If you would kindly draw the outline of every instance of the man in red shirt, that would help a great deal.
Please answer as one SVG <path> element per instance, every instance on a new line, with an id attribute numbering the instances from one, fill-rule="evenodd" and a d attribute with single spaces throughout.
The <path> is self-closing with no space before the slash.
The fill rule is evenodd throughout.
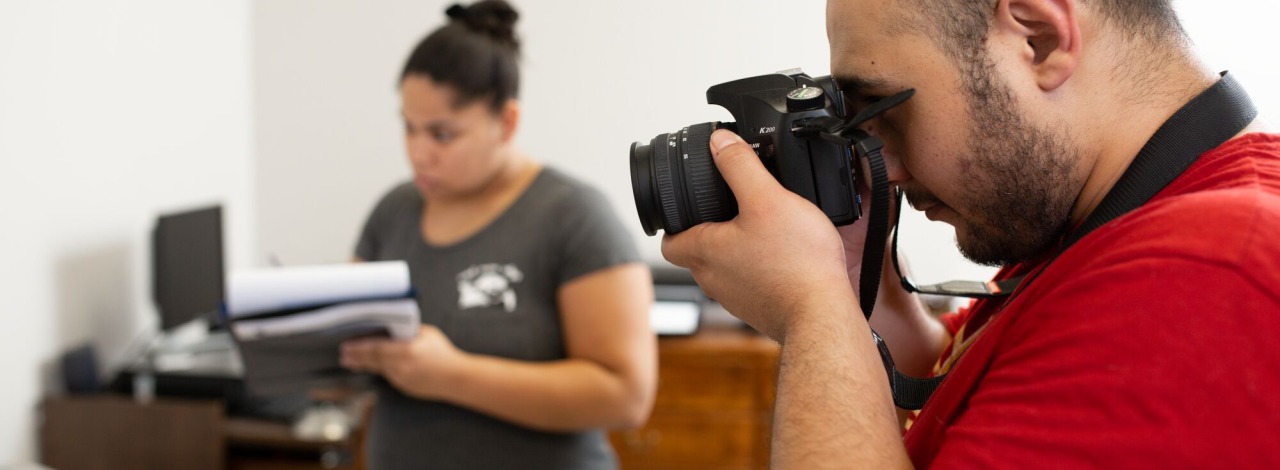
<path id="1" fill-rule="evenodd" d="M 1274 433 L 1279 428 L 1280 342 L 1270 338 L 1280 330 L 1280 244 L 1269 239 L 1280 232 L 1280 140 L 1256 122 L 1208 153 L 1142 206 L 1098 228 L 1059 254 L 1064 240 L 1094 212 L 1157 130 L 1189 102 L 1220 80 L 1196 60 L 1168 0 L 897 0 L 830 0 L 827 13 L 833 72 L 857 106 L 914 87 L 915 97 L 865 126 L 883 141 L 890 180 L 929 218 L 955 225 L 958 247 L 974 261 L 1003 266 L 998 280 L 1030 274 L 1009 299 L 980 301 L 940 322 L 931 318 L 886 266 L 871 326 L 884 337 L 900 370 L 911 375 L 949 374 L 903 436 L 881 360 L 851 284 L 857 286 L 866 221 L 836 231 L 818 208 L 781 187 L 737 135 L 719 130 L 711 139 L 715 162 L 738 199 L 740 215 L 730 222 L 699 225 L 664 240 L 664 256 L 691 269 L 704 289 L 736 315 L 783 344 L 772 448 L 775 468 L 1037 468 L 1041 467 L 1280 468 Z"/>

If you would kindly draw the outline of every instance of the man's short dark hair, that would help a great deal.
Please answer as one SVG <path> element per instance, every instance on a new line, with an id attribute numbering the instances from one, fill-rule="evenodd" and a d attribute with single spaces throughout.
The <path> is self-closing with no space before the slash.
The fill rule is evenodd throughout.
<path id="1" fill-rule="evenodd" d="M 912 24 L 909 28 L 927 32 L 926 36 L 935 38 L 941 48 L 958 61 L 971 60 L 981 56 L 985 48 L 987 35 L 995 12 L 996 0 L 906 0 L 905 9 L 917 13 L 914 18 L 904 19 Z M 1080 0 L 1081 5 L 1098 12 L 1112 29 L 1125 35 L 1131 39 L 1142 39 L 1157 44 L 1183 43 L 1186 36 L 1170 0 Z"/>

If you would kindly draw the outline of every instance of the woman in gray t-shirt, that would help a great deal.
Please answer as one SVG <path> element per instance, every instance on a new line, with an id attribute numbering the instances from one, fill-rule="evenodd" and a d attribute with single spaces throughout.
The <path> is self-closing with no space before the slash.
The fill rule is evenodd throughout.
<path id="1" fill-rule="evenodd" d="M 406 143 L 415 180 L 392 189 L 377 205 L 363 229 L 355 254 L 358 260 L 407 260 L 425 325 L 413 341 L 365 340 L 343 344 L 343 366 L 382 375 L 366 449 L 371 469 L 475 468 L 598 469 L 618 466 L 602 430 L 640 426 L 648 417 L 656 387 L 656 341 L 647 321 L 653 286 L 632 242 L 598 191 L 553 169 L 545 168 L 512 146 L 518 121 L 515 11 L 502 0 L 486 0 L 468 7 L 454 6 L 447 11 L 451 21 L 424 39 L 410 56 L 400 81 Z"/>

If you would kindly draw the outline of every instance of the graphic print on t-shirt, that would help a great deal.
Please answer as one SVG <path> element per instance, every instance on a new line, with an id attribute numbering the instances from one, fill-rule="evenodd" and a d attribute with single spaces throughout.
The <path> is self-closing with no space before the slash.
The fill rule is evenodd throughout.
<path id="1" fill-rule="evenodd" d="M 507 313 L 514 312 L 517 305 L 517 297 L 513 286 L 523 280 L 523 272 L 513 264 L 506 264 L 488 263 L 469 267 L 458 274 L 457 279 L 459 295 L 459 309 L 464 310 L 474 308 L 482 308 L 501 305 Z"/>

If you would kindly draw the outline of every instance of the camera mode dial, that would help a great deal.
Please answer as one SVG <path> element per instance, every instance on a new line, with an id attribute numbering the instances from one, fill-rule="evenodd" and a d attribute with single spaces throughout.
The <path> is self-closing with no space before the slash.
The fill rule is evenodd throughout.
<path id="1" fill-rule="evenodd" d="M 824 108 L 826 104 L 825 93 L 821 87 L 801 87 L 793 90 L 787 93 L 786 98 L 787 110 L 791 113 L 815 110 Z"/>

